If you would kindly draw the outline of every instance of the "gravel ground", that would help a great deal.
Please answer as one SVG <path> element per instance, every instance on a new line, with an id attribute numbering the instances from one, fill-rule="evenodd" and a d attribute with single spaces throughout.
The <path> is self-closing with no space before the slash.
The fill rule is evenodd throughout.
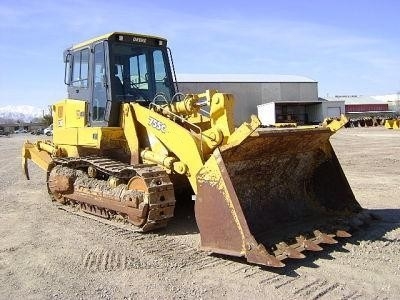
<path id="1" fill-rule="evenodd" d="M 369 209 L 381 219 L 354 233 L 353 237 L 333 246 L 325 247 L 325 251 L 316 253 L 306 253 L 307 258 L 299 261 L 289 261 L 284 269 L 263 268 L 246 264 L 243 260 L 220 256 L 210 256 L 198 250 L 199 236 L 191 208 L 177 210 L 177 216 L 168 228 L 157 233 L 141 234 L 119 228 L 71 213 L 50 202 L 45 186 L 45 174 L 34 165 L 30 164 L 31 180 L 25 181 L 20 166 L 20 148 L 25 138 L 31 139 L 32 135 L 15 135 L 8 138 L 0 137 L 0 246 L 0 299 L 7 299 L 79 299 L 98 298 L 113 299 L 164 298 L 169 299 L 204 298 L 244 298 L 248 299 L 269 298 L 315 299 L 319 298 L 334 299 L 376 298 L 399 299 L 400 290 L 400 132 L 381 128 L 353 128 L 341 130 L 332 137 L 332 143 L 356 197 L 362 206 Z"/>

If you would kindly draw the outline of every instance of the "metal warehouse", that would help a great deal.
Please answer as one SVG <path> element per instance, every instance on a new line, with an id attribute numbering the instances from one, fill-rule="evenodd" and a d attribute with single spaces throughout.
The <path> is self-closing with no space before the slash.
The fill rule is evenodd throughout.
<path id="1" fill-rule="evenodd" d="M 346 95 L 342 96 L 335 96 L 335 100 L 341 100 L 345 101 L 345 105 L 346 113 L 351 113 L 372 112 L 384 112 L 388 111 L 388 103 L 377 99 L 373 97 L 369 96 L 353 95 Z"/>
<path id="2" fill-rule="evenodd" d="M 303 76 L 289 75 L 243 74 L 178 74 L 177 78 L 180 91 L 184 93 L 200 93 L 207 89 L 215 89 L 221 92 L 232 93 L 235 97 L 236 101 L 235 106 L 235 119 L 238 124 L 249 120 L 250 114 L 258 114 L 262 122 L 267 125 L 279 122 L 296 122 L 300 124 L 309 124 L 321 122 L 325 116 L 336 116 L 344 112 L 344 101 L 328 101 L 318 98 L 318 82 L 312 79 Z"/>

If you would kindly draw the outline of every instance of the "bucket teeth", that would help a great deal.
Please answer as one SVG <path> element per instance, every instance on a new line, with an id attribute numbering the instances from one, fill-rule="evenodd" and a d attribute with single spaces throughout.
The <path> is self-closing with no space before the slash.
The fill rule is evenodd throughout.
<path id="1" fill-rule="evenodd" d="M 318 244 L 335 244 L 339 242 L 333 237 L 347 238 L 353 236 L 344 229 L 339 229 L 333 234 L 328 234 L 324 233 L 319 230 L 314 230 L 313 232 L 315 236 L 309 239 L 302 235 L 296 237 L 297 243 L 290 245 L 284 242 L 281 242 L 275 245 L 276 249 L 274 252 L 275 256 L 279 261 L 287 258 L 298 259 L 302 259 L 307 257 L 301 252 L 305 250 L 312 251 L 320 251 L 324 249 Z"/>
<path id="2" fill-rule="evenodd" d="M 312 241 L 305 241 L 304 243 L 306 250 L 313 251 L 322 251 L 323 249 L 322 247 Z"/>
<path id="3" fill-rule="evenodd" d="M 285 251 L 285 253 L 289 258 L 298 259 L 302 259 L 306 257 L 305 255 L 298 251 L 292 248 L 288 247 Z"/>
<path id="4" fill-rule="evenodd" d="M 337 230 L 336 232 L 336 236 L 342 238 L 348 238 L 352 236 L 351 234 L 344 230 Z"/>
<path id="5" fill-rule="evenodd" d="M 257 247 L 255 247 L 248 251 L 246 256 L 248 262 L 267 266 L 272 267 L 284 267 L 285 265 L 281 260 L 285 259 L 287 257 L 282 255 L 276 256 L 271 254 L 267 252 L 265 248 L 262 244 L 258 244 Z"/>
<path id="6" fill-rule="evenodd" d="M 296 238 L 297 242 L 306 250 L 311 251 L 321 251 L 324 249 L 321 247 L 316 243 L 310 240 L 307 240 L 305 237 L 301 236 Z"/>
<path id="7" fill-rule="evenodd" d="M 284 267 L 285 265 L 282 261 L 278 259 L 274 256 L 272 255 L 268 255 L 266 258 L 266 265 L 272 267 Z"/>
<path id="8" fill-rule="evenodd" d="M 290 246 L 283 242 L 280 243 L 276 245 L 277 249 L 276 254 L 295 259 L 302 259 L 306 257 L 306 256 L 299 251 Z"/>
<path id="9" fill-rule="evenodd" d="M 315 229 L 314 234 L 317 240 L 321 243 L 330 244 L 335 244 L 339 242 L 333 238 L 334 236 L 335 235 L 330 235 L 320 232 L 322 231 L 316 230 Z"/>

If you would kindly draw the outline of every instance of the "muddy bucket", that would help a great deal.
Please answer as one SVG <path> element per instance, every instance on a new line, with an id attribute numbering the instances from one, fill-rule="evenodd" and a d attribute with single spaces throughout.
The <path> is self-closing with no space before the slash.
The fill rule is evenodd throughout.
<path id="1" fill-rule="evenodd" d="M 239 145 L 231 147 L 227 145 L 215 150 L 198 175 L 198 193 L 195 207 L 196 217 L 201 237 L 201 248 L 216 253 L 246 257 L 248 262 L 277 267 L 284 266 L 282 260 L 289 258 L 304 258 L 303 250 L 320 251 L 323 243 L 336 243 L 335 236 L 348 237 L 349 220 L 363 210 L 355 199 L 328 138 L 333 134 L 329 129 L 315 128 L 311 129 L 258 129 Z"/>

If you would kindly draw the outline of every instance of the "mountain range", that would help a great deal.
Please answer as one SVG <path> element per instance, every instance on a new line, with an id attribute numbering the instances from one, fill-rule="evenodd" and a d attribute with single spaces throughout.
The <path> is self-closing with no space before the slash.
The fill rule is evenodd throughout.
<path id="1" fill-rule="evenodd" d="M 28 123 L 36 120 L 43 117 L 44 114 L 49 110 L 28 105 L 20 105 L 16 106 L 10 105 L 0 107 L 0 123 L 8 123 L 19 122 L 17 121 Z"/>

